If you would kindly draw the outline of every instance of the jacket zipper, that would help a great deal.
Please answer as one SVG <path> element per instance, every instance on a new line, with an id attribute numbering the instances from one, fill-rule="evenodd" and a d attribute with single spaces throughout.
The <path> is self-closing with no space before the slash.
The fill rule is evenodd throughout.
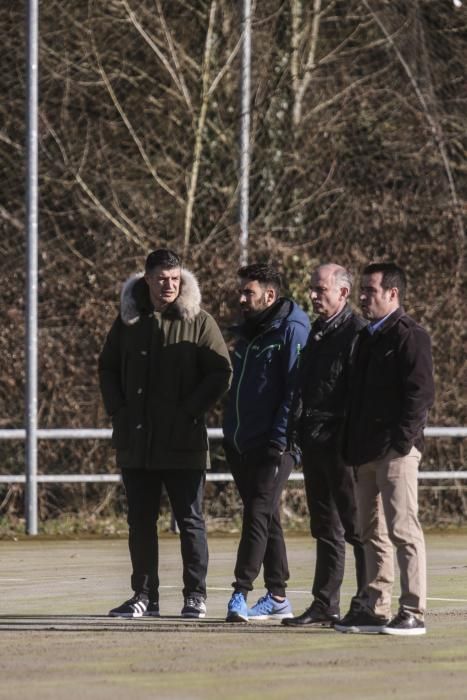
<path id="1" fill-rule="evenodd" d="M 234 434 L 233 441 L 236 448 L 239 453 L 241 452 L 238 445 L 237 440 L 237 436 L 240 429 L 239 397 L 242 380 L 245 372 L 246 367 L 246 363 L 248 356 L 250 350 L 254 342 L 264 334 L 260 334 L 252 339 L 248 345 L 245 354 L 239 380 L 237 385 L 236 400 L 236 408 L 237 426 Z"/>

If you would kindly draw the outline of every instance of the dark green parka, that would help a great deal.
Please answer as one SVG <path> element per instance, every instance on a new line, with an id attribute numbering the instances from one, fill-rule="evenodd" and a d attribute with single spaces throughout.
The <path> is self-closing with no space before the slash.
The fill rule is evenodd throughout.
<path id="1" fill-rule="evenodd" d="M 116 448 L 117 464 L 120 468 L 168 469 L 175 468 L 205 469 L 209 467 L 209 449 L 204 415 L 228 389 L 231 377 L 231 368 L 228 351 L 220 331 L 212 316 L 200 308 L 201 296 L 198 284 L 193 274 L 182 268 L 180 293 L 176 301 L 162 313 L 156 312 L 150 300 L 148 287 L 142 275 L 129 277 L 122 289 L 120 313 L 110 330 L 99 358 L 99 381 L 105 407 L 112 419 L 113 427 L 112 445 Z"/>

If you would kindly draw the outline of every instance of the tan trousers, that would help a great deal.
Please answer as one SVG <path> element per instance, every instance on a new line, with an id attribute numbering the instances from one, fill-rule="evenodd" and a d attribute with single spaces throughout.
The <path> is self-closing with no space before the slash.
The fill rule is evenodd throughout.
<path id="1" fill-rule="evenodd" d="M 402 456 L 392 449 L 382 459 L 359 466 L 357 470 L 357 493 L 359 509 L 361 537 L 364 547 L 368 579 L 368 606 L 375 614 L 391 618 L 391 597 L 394 580 L 394 546 L 399 567 L 401 594 L 399 600 L 400 608 L 406 609 L 422 619 L 426 608 L 426 559 L 424 537 L 418 518 L 418 486 L 417 481 L 418 467 L 421 455 L 414 446 L 408 455 Z"/>

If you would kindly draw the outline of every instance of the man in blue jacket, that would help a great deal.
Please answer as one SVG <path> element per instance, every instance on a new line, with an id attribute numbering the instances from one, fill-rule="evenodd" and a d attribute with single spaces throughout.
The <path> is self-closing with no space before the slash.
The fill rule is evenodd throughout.
<path id="1" fill-rule="evenodd" d="M 292 617 L 293 613 L 285 594 L 286 585 L 289 575 L 286 550 L 280 519 L 280 498 L 291 471 L 300 456 L 287 450 L 287 423 L 295 385 L 300 353 L 306 342 L 310 327 L 308 316 L 295 302 L 281 296 L 281 277 L 274 268 L 265 264 L 253 264 L 239 269 L 239 301 L 244 320 L 241 324 L 231 329 L 237 337 L 233 355 L 233 380 L 224 417 L 224 444 L 227 460 L 244 505 L 242 532 L 238 550 L 233 583 L 234 592 L 228 604 L 227 621 L 231 622 Z M 267 593 L 249 610 L 246 601 L 262 565 Z"/>

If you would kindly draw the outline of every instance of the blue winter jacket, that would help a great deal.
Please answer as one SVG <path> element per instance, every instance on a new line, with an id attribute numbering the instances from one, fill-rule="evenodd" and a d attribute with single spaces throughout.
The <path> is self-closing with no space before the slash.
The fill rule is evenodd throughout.
<path id="1" fill-rule="evenodd" d="M 252 319 L 230 329 L 238 337 L 233 354 L 233 379 L 226 406 L 223 427 L 226 444 L 241 453 L 271 444 L 285 450 L 287 441 L 286 434 L 289 413 L 295 385 L 300 354 L 306 343 L 310 328 L 308 316 L 296 303 L 288 299 L 282 298 L 261 314 L 257 321 Z"/>

